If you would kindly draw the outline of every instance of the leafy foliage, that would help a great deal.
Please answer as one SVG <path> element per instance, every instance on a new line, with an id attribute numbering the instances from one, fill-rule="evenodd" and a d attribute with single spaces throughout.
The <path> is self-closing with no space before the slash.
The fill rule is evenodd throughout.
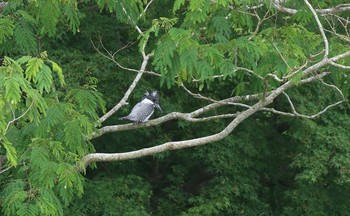
<path id="1" fill-rule="evenodd" d="M 0 152 L 6 153 L 9 166 L 15 166 L 16 178 L 11 182 L 3 185 L 4 189 L 1 195 L 4 199 L 1 204 L 3 207 L 2 212 L 6 215 L 36 215 L 40 214 L 47 215 L 63 215 L 63 206 L 68 205 L 74 196 L 82 194 L 84 180 L 74 165 L 79 161 L 80 157 L 93 150 L 87 138 L 92 134 L 97 118 L 97 106 L 103 107 L 104 103 L 100 94 L 90 90 L 69 90 L 66 98 L 58 91 L 57 87 L 63 87 L 64 82 L 62 70 L 57 63 L 47 59 L 47 54 L 42 52 L 41 57 L 25 56 L 17 60 L 6 57 L 1 68 L 1 76 L 3 80 L 1 90 L 4 94 L 0 102 L 5 112 L 1 113 L 2 124 L 1 146 Z M 61 86 L 55 86 L 54 71 L 58 74 L 56 83 L 61 83 Z M 69 98 L 75 98 L 76 102 Z"/>

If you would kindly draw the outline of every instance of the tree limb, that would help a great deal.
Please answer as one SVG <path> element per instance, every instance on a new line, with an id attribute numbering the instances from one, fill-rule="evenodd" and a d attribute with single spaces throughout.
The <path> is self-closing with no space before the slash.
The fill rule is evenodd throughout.
<path id="1" fill-rule="evenodd" d="M 305 3 L 308 7 L 312 13 L 316 21 L 319 28 L 319 30 L 322 36 L 324 42 L 325 48 L 324 58 L 327 58 L 329 53 L 329 43 L 324 31 L 323 27 L 317 15 L 315 10 L 309 2 L 308 0 L 304 0 Z"/>

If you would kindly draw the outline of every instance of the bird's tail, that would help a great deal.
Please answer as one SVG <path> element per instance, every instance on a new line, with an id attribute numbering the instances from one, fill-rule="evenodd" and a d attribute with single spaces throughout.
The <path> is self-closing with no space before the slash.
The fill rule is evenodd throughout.
<path id="1" fill-rule="evenodd" d="M 119 120 L 128 120 L 129 118 L 129 116 L 123 116 L 125 117 L 120 117 Z"/>

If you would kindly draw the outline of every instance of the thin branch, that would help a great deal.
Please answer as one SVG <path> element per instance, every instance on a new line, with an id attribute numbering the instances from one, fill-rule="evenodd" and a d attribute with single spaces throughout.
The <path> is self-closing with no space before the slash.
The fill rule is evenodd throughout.
<path id="1" fill-rule="evenodd" d="M 262 76 L 247 68 L 241 67 L 234 67 L 233 70 L 233 72 L 241 71 L 240 70 L 245 72 L 249 75 L 252 75 L 262 80 L 264 80 L 264 76 L 263 78 Z M 216 79 L 214 78 L 221 78 L 227 76 L 226 74 L 222 74 L 220 75 L 215 75 L 210 78 Z M 201 80 L 193 78 L 192 77 L 192 82 L 198 82 Z"/>
<path id="2" fill-rule="evenodd" d="M 116 61 L 114 57 L 117 52 L 124 48 L 122 48 L 118 50 L 114 53 L 113 54 L 106 49 L 101 40 L 100 43 L 101 45 L 104 50 L 108 55 L 105 54 L 98 49 L 95 44 L 91 41 L 93 47 L 99 54 L 115 63 L 118 67 L 124 70 L 131 71 L 131 72 L 135 72 L 139 73 L 140 71 L 140 70 L 129 68 L 122 65 L 117 61 Z M 144 70 L 143 73 L 157 76 L 161 76 L 161 75 L 155 72 L 151 71 Z"/>
<path id="3" fill-rule="evenodd" d="M 125 8 L 121 2 L 119 2 L 121 6 L 123 11 L 130 21 L 134 26 L 138 33 L 142 36 L 144 36 L 143 32 L 141 30 L 134 20 L 132 19 Z"/>
<path id="4" fill-rule="evenodd" d="M 15 114 L 13 110 L 12 109 L 12 108 L 11 107 L 12 112 L 13 116 L 13 119 L 10 121 L 8 123 L 5 130 L 5 134 L 7 132 L 11 124 L 20 119 L 26 115 L 33 105 L 34 104 L 34 100 L 33 99 L 30 105 L 25 112 L 20 115 L 21 116 L 15 117 Z"/>
<path id="5" fill-rule="evenodd" d="M 260 18 L 260 17 L 256 11 L 255 12 L 255 17 L 257 17 L 258 21 L 257 25 L 256 26 L 255 30 L 252 34 L 248 39 L 248 40 L 252 40 L 257 34 L 259 32 L 260 28 L 264 21 L 270 18 L 272 16 L 268 16 L 268 15 L 270 12 L 270 10 L 266 10 L 268 11 L 265 13 L 263 18 Z"/>
<path id="6" fill-rule="evenodd" d="M 193 93 L 182 84 L 181 87 L 185 89 L 185 91 L 189 93 L 190 95 L 195 97 L 196 98 L 208 101 L 215 103 L 217 103 L 225 105 L 229 104 L 230 105 L 238 106 L 248 108 L 250 108 L 251 107 L 245 104 L 239 103 L 238 103 L 230 101 L 224 100 L 219 101 L 211 98 L 210 97 L 206 97 L 198 93 Z"/>
<path id="7" fill-rule="evenodd" d="M 150 1 L 146 6 L 143 11 L 144 12 L 140 14 L 139 17 L 139 18 L 142 17 L 143 13 L 144 15 L 151 4 L 152 4 L 153 0 L 150 0 Z"/>
<path id="8" fill-rule="evenodd" d="M 288 79 L 296 74 L 306 67 L 309 62 L 310 61 L 307 61 L 304 63 L 305 64 L 300 67 L 295 71 L 286 76 L 283 77 L 283 79 Z"/>
<path id="9" fill-rule="evenodd" d="M 292 110 L 292 114 L 293 112 L 294 116 L 299 117 L 310 119 L 316 118 L 317 117 L 324 113 L 329 109 L 333 107 L 337 106 L 345 101 L 345 98 L 342 92 L 337 86 L 330 84 L 324 82 L 319 76 L 314 76 L 321 81 L 321 83 L 336 90 L 341 96 L 342 98 L 342 100 L 338 101 L 327 106 L 325 108 L 318 112 L 312 115 L 309 115 L 301 114 L 297 112 L 293 103 L 291 99 L 287 93 L 283 92 L 283 93 L 286 97 L 289 103 Z"/>
<path id="10" fill-rule="evenodd" d="M 272 43 L 272 44 L 276 50 L 283 61 L 290 71 L 291 70 L 292 70 L 288 63 L 282 54 L 279 50 L 275 43 Z"/>
<path id="11" fill-rule="evenodd" d="M 14 166 L 11 165 L 6 168 L 2 170 L 0 170 L 0 174 L 1 174 L 7 171 Z"/>
<path id="12" fill-rule="evenodd" d="M 331 66 L 332 65 L 339 68 L 347 70 L 350 70 L 350 66 L 348 66 L 340 64 L 333 62 L 331 62 Z"/>
<path id="13" fill-rule="evenodd" d="M 323 39 L 325 47 L 325 51 L 324 58 L 327 58 L 329 53 L 329 43 L 324 31 L 323 27 L 318 17 L 318 15 L 317 15 L 315 10 L 309 2 L 308 0 L 304 0 L 305 3 L 308 7 L 312 13 L 316 21 Z"/>

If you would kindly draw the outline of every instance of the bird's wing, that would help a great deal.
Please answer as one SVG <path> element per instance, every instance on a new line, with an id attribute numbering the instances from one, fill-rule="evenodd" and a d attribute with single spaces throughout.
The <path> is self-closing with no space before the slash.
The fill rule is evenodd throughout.
<path id="1" fill-rule="evenodd" d="M 130 116 L 132 120 L 137 121 L 144 122 L 142 121 L 148 120 L 148 119 L 153 113 L 154 109 L 153 104 L 143 103 L 140 103 L 136 104 L 129 115 Z"/>
<path id="2" fill-rule="evenodd" d="M 141 108 L 141 103 L 140 102 L 136 104 L 133 108 L 131 112 L 132 113 L 137 110 Z"/>

